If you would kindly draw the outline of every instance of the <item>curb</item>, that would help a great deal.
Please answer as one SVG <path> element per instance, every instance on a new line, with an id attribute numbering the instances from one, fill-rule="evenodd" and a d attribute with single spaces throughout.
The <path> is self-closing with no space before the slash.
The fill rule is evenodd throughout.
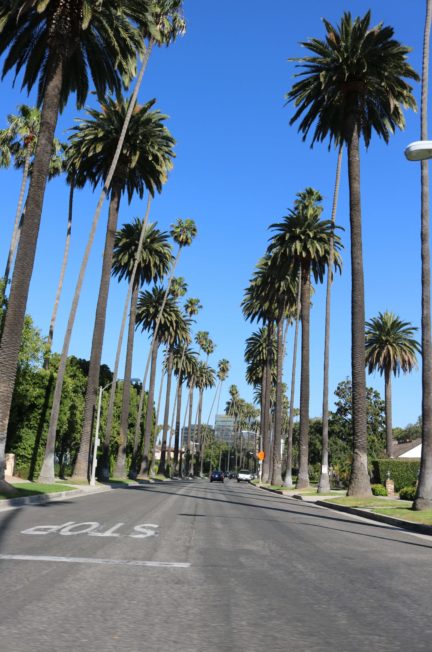
<path id="1" fill-rule="evenodd" d="M 316 501 L 314 504 L 337 511 L 344 512 L 374 521 L 384 523 L 390 525 L 413 532 L 432 536 L 432 526 L 427 525 L 404 520 L 359 509 L 322 501 Z"/>
<path id="2" fill-rule="evenodd" d="M 260 487 L 257 485 L 252 485 L 257 488 L 274 493 L 322 507 L 364 518 L 370 520 L 383 523 L 413 532 L 432 536 L 432 526 L 427 525 L 404 520 L 389 516 L 383 515 L 360 509 L 329 502 L 325 502 L 320 500 L 314 501 L 305 501 L 303 497 L 299 494 L 286 495 L 282 490 L 271 489 L 266 487 Z"/>
<path id="3" fill-rule="evenodd" d="M 101 493 L 112 490 L 112 487 L 106 487 L 92 491 L 88 491 L 81 489 L 75 489 L 68 491 L 50 493 L 31 496 L 20 497 L 7 499 L 0 501 L 0 511 L 5 507 L 20 507 L 28 505 L 37 505 L 49 503 L 67 497 L 71 497 Z"/>

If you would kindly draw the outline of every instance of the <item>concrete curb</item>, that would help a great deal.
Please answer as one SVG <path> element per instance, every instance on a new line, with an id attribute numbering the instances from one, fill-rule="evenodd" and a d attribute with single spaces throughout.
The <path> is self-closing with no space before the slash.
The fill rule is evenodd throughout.
<path id="1" fill-rule="evenodd" d="M 96 493 L 103 493 L 107 491 L 111 491 L 114 487 L 105 487 L 90 491 L 83 489 L 74 489 L 69 491 L 55 492 L 30 496 L 20 497 L 2 500 L 0 502 L 0 509 L 7 507 L 20 507 L 28 505 L 37 505 L 49 503 L 64 498 L 86 495 L 92 495 Z"/>
<path id="2" fill-rule="evenodd" d="M 281 490 L 272 489 L 265 487 L 261 487 L 254 485 L 258 489 L 260 489 L 305 502 L 336 511 L 343 512 L 370 520 L 387 524 L 416 533 L 432 536 L 432 526 L 427 525 L 404 520 L 389 516 L 379 514 L 362 509 L 337 504 L 320 500 L 308 501 L 304 499 L 302 495 L 298 494 L 288 494 Z"/>
<path id="3" fill-rule="evenodd" d="M 316 501 L 314 504 L 338 511 L 347 513 L 358 516 L 374 521 L 383 523 L 414 532 L 431 536 L 432 534 L 432 526 L 427 525 L 404 520 L 360 509 L 322 501 Z"/>

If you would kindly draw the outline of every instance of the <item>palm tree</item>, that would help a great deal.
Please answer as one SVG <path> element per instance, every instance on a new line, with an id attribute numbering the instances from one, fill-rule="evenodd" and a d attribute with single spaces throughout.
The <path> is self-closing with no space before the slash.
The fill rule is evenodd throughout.
<path id="1" fill-rule="evenodd" d="M 5 0 L 0 8 L 0 54 L 7 53 L 3 65 L 3 76 L 12 69 L 24 71 L 23 84 L 29 92 L 38 81 L 38 106 L 41 106 L 41 125 L 35 155 L 33 172 L 27 199 L 27 208 L 16 259 L 0 351 L 0 472 L 3 479 L 3 464 L 4 448 L 28 293 L 34 262 L 46 183 L 48 176 L 54 136 L 59 111 L 66 105 L 70 92 L 75 92 L 78 106 L 82 107 L 86 99 L 91 76 L 98 96 L 103 99 L 108 91 L 118 94 L 121 90 L 123 80 L 132 78 L 137 55 L 143 52 L 143 32 L 146 37 L 153 24 L 150 12 L 151 1 L 117 0 L 113 3 L 91 3 L 87 0 L 77 4 L 47 0 L 43 2 Z"/>
<path id="2" fill-rule="evenodd" d="M 5 285 L 9 282 L 9 277 L 20 235 L 25 210 L 23 206 L 27 181 L 32 176 L 33 162 L 40 126 L 41 113 L 37 107 L 32 107 L 23 104 L 19 106 L 17 115 L 9 114 L 7 118 L 9 124 L 7 128 L 0 131 L 0 167 L 8 167 L 13 159 L 15 168 L 23 170 L 13 229 L 4 275 Z M 52 155 L 50 161 L 48 179 L 55 178 L 62 170 L 61 143 L 54 137 L 52 148 Z"/>
<path id="3" fill-rule="evenodd" d="M 285 465 L 286 469 L 284 481 L 284 485 L 290 488 L 293 486 L 292 472 L 293 442 L 294 410 L 295 389 L 297 361 L 298 337 L 301 307 L 301 271 L 299 269 L 297 281 L 297 295 L 295 317 L 295 325 L 291 374 L 291 382 L 289 408 L 288 425 Z"/>
<path id="4" fill-rule="evenodd" d="M 414 332 L 418 329 L 407 322 L 401 321 L 399 317 L 390 312 L 386 311 L 366 322 L 366 342 L 365 346 L 366 354 L 365 362 L 369 373 L 378 370 L 385 380 L 385 404 L 387 457 L 393 457 L 392 398 L 391 375 L 399 375 L 400 371 L 407 373 L 417 366 L 416 352 L 420 352 L 420 345 L 414 338 Z"/>
<path id="5" fill-rule="evenodd" d="M 167 378 L 167 385 L 165 402 L 163 428 L 162 433 L 161 454 L 159 468 L 159 474 L 166 474 L 166 457 L 167 439 L 169 423 L 169 411 L 171 395 L 172 377 L 174 358 L 174 352 L 176 347 L 182 346 L 184 342 L 190 341 L 190 320 L 180 313 L 172 331 L 168 334 L 167 341 L 167 354 L 165 360 L 166 363 L 164 368 Z"/>
<path id="6" fill-rule="evenodd" d="M 158 229 L 155 224 L 149 224 L 142 235 L 143 221 L 136 217 L 132 223 L 124 225 L 116 234 L 113 257 L 112 273 L 121 281 L 124 277 L 130 282 L 135 268 L 132 291 L 130 302 L 129 322 L 123 388 L 122 404 L 120 420 L 120 435 L 115 476 L 121 478 L 125 477 L 126 448 L 130 397 L 130 387 L 137 305 L 139 288 L 146 284 L 162 280 L 170 267 L 172 258 L 171 247 L 168 241 L 169 234 Z M 110 434 L 107 427 L 106 438 L 104 445 L 104 462 L 105 476 L 108 468 L 109 438 Z M 137 267 L 135 263 L 141 237 L 142 236 L 142 245 Z"/>
<path id="7" fill-rule="evenodd" d="M 336 251 L 341 248 L 340 238 L 334 232 L 334 226 L 331 221 L 319 219 L 323 209 L 321 205 L 322 197 L 319 192 L 311 188 L 306 188 L 304 192 L 298 193 L 294 209 L 285 217 L 283 222 L 270 225 L 276 231 L 268 250 L 284 265 L 284 259 L 295 265 L 294 272 L 301 271 L 301 311 L 302 337 L 300 405 L 300 460 L 297 487 L 302 488 L 309 486 L 308 456 L 309 444 L 309 403 L 310 381 L 309 375 L 310 307 L 311 281 L 310 277 L 312 273 L 316 282 L 323 282 L 325 270 L 329 260 L 330 240 L 333 235 L 334 251 L 334 269 L 340 269 L 340 258 Z"/>
<path id="8" fill-rule="evenodd" d="M 77 185 L 82 187 L 85 183 L 85 178 L 77 178 L 77 170 L 73 162 L 69 159 L 67 151 L 65 146 L 62 146 L 63 152 L 62 169 L 66 174 L 66 182 L 69 186 L 68 217 L 67 222 L 66 237 L 59 279 L 56 292 L 49 328 L 44 359 L 44 368 L 48 370 L 50 359 L 51 350 L 61 293 L 63 288 L 63 284 L 69 255 L 70 244 L 72 229 L 73 207 L 75 188 Z"/>
<path id="9" fill-rule="evenodd" d="M 29 175 L 31 160 L 34 155 L 40 126 L 40 110 L 36 107 L 31 107 L 23 104 L 18 107 L 18 115 L 7 115 L 9 126 L 5 129 L 0 131 L 0 167 L 8 167 L 12 158 L 14 158 L 16 167 L 22 167 L 23 171 L 11 242 L 4 276 L 6 284 L 8 282 L 13 256 L 18 240 L 18 233 L 20 221 L 22 215 L 25 192 Z"/>
<path id="10" fill-rule="evenodd" d="M 252 322 L 260 321 L 267 325 L 266 333 L 267 337 L 267 353 L 263 372 L 261 390 L 261 419 L 260 426 L 262 446 L 265 456 L 263 464 L 262 476 L 265 482 L 270 481 L 271 441 L 270 433 L 271 429 L 271 417 L 270 413 L 271 403 L 271 394 L 274 378 L 274 363 L 276 359 L 276 352 L 274 348 L 274 338 L 275 306 L 268 297 L 269 283 L 265 273 L 268 263 L 268 257 L 260 260 L 257 265 L 249 286 L 246 290 L 242 305 L 243 315 Z"/>
<path id="11" fill-rule="evenodd" d="M 177 378 L 176 400 L 174 408 L 175 414 L 175 423 L 174 434 L 175 438 L 174 445 L 174 458 L 173 462 L 175 475 L 182 472 L 179 457 L 181 443 L 180 438 L 181 415 L 182 395 L 182 386 L 184 381 L 193 371 L 196 365 L 197 357 L 197 353 L 185 344 L 189 339 L 185 339 L 183 345 L 174 348 L 173 353 L 173 367 L 174 373 Z"/>
<path id="12" fill-rule="evenodd" d="M 424 159 L 421 163 L 421 250 L 422 306 L 421 329 L 422 367 L 422 449 L 419 479 L 416 497 L 412 507 L 416 510 L 432 509 L 432 350 L 431 309 L 430 232 L 429 183 L 428 161 Z M 427 0 L 424 33 L 422 71 L 421 113 L 421 139 L 425 141 L 428 137 L 428 98 L 429 76 L 429 54 L 432 11 L 432 0 Z"/>
<path id="13" fill-rule="evenodd" d="M 121 196 L 126 191 L 130 202 L 135 191 L 141 198 L 146 190 L 153 196 L 156 190 L 161 191 L 167 172 L 172 166 L 174 140 L 162 122 L 167 118 L 157 110 L 151 110 L 156 100 L 152 100 L 144 105 L 136 108 L 132 117 L 122 152 L 111 184 L 109 212 L 97 306 L 94 326 L 87 386 L 83 428 L 80 447 L 73 474 L 76 479 L 87 478 L 90 440 L 99 375 L 115 235 Z M 68 155 L 71 163 L 79 172 L 79 176 L 90 181 L 94 187 L 106 178 L 108 168 L 113 157 L 128 108 L 128 102 L 108 100 L 102 106 L 102 112 L 95 109 L 88 110 L 90 117 L 73 129 Z M 60 363 L 54 394 L 47 441 L 46 456 L 41 472 L 41 480 L 51 482 L 53 478 L 53 452 L 64 374 Z M 69 332 L 66 332 L 62 353 L 62 360 L 68 347 Z M 72 304 L 71 314 L 75 311 Z"/>
<path id="14" fill-rule="evenodd" d="M 295 60 L 302 69 L 298 74 L 302 79 L 296 82 L 286 98 L 294 102 L 296 109 L 291 124 L 301 117 L 299 128 L 305 140 L 309 131 L 313 131 L 312 144 L 328 139 L 347 145 L 350 207 L 352 286 L 352 361 L 354 449 L 352 470 L 348 494 L 353 495 L 371 495 L 367 463 L 366 390 L 364 362 L 365 357 L 364 326 L 365 320 L 361 217 L 360 171 L 360 137 L 369 146 L 373 130 L 388 143 L 391 132 L 404 127 L 402 108 L 416 108 L 411 86 L 403 78 L 418 80 L 418 75 L 407 62 L 408 49 L 393 38 L 393 28 L 381 24 L 370 27 L 371 14 L 369 10 L 363 18 L 353 19 L 347 11 L 336 28 L 324 19 L 326 40 L 312 39 L 301 44 L 313 54 Z"/>
<path id="15" fill-rule="evenodd" d="M 181 314 L 176 301 L 171 297 L 166 298 L 166 290 L 160 286 L 156 286 L 150 291 L 144 291 L 139 295 L 137 310 L 137 324 L 141 326 L 143 330 L 147 330 L 152 333 L 151 354 L 151 361 L 147 409 L 144 434 L 144 446 L 139 476 L 146 478 L 149 471 L 149 460 L 150 442 L 152 427 L 154 391 L 158 350 L 161 343 L 168 342 L 181 318 Z M 163 312 L 161 312 L 161 305 L 165 304 Z M 156 326 L 158 326 L 158 331 L 156 334 Z"/>
<path id="16" fill-rule="evenodd" d="M 206 362 L 199 361 L 197 365 L 195 381 L 198 392 L 198 403 L 197 416 L 194 434 L 194 452 L 198 443 L 199 447 L 200 453 L 200 473 L 201 471 L 201 460 L 203 464 L 203 457 L 201 454 L 203 451 L 203 441 L 201 440 L 202 418 L 202 414 L 204 390 L 214 388 L 216 374 L 214 369 L 209 366 Z M 190 466 L 189 469 L 189 475 L 193 475 L 194 471 L 194 453 L 192 453 Z M 225 363 L 226 361 L 222 361 L 223 369 L 226 369 Z"/>
<path id="17" fill-rule="evenodd" d="M 329 446 L 328 431 L 329 411 L 328 406 L 329 384 L 330 330 L 331 285 L 332 287 L 333 274 L 332 270 L 334 253 L 333 249 L 333 237 L 332 234 L 330 239 L 329 260 L 327 274 L 326 301 L 324 348 L 323 401 L 322 418 L 322 444 L 321 467 L 320 479 L 318 486 L 318 493 L 325 493 L 330 490 L 329 467 Z M 339 146 L 336 169 L 336 173 L 331 219 L 333 226 L 335 223 L 336 213 L 338 198 L 343 148 Z"/>

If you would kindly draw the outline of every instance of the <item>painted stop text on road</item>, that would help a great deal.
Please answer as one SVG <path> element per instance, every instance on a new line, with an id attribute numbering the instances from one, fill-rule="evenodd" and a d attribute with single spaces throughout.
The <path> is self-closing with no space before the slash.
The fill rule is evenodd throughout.
<path id="1" fill-rule="evenodd" d="M 134 539 L 142 539 L 159 535 L 157 529 L 159 525 L 146 523 L 133 526 L 125 526 L 125 523 L 121 522 L 108 527 L 95 521 L 79 522 L 70 521 L 59 525 L 38 525 L 21 531 L 21 534 L 32 535 L 40 535 L 56 534 L 64 536 L 71 536 L 84 535 L 96 537 L 128 537 Z"/>

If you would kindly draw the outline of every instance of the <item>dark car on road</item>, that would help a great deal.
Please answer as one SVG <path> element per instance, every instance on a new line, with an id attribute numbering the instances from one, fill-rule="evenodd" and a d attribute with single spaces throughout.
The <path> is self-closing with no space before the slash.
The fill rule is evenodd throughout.
<path id="1" fill-rule="evenodd" d="M 219 470 L 213 470 L 210 477 L 210 482 L 217 481 L 224 482 L 224 474 Z"/>

